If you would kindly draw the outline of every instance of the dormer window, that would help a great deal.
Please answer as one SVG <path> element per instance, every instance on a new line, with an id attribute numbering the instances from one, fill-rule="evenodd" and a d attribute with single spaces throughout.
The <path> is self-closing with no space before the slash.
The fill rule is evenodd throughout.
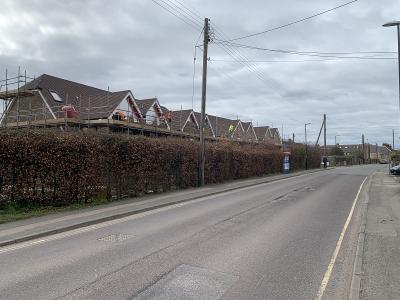
<path id="1" fill-rule="evenodd" d="M 50 93 L 55 101 L 59 102 L 63 102 L 63 101 L 59 94 L 55 91 L 50 91 Z"/>

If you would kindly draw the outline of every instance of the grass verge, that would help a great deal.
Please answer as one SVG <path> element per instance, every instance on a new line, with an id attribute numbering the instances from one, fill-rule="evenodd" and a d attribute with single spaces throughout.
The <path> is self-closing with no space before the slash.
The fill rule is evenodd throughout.
<path id="1" fill-rule="evenodd" d="M 16 207 L 12 205 L 0 210 L 0 224 L 21 220 L 36 217 L 57 213 L 82 209 L 109 203 L 106 199 L 98 199 L 87 203 L 77 203 L 66 206 L 60 207 L 54 207 L 50 206 L 42 207 Z"/>

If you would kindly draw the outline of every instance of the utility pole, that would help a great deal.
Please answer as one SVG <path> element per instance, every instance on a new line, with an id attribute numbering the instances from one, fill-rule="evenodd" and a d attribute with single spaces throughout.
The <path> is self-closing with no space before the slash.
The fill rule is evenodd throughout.
<path id="1" fill-rule="evenodd" d="M 309 125 L 312 123 L 306 123 L 305 126 L 305 168 L 307 171 L 308 167 L 308 152 L 307 137 L 307 125 Z"/>
<path id="2" fill-rule="evenodd" d="M 395 149 L 395 132 L 393 128 L 392 133 L 392 147 L 394 151 Z"/>
<path id="3" fill-rule="evenodd" d="M 204 24 L 204 30 L 203 53 L 203 64 L 202 87 L 202 93 L 201 110 L 200 133 L 199 159 L 198 160 L 199 169 L 198 173 L 199 181 L 199 186 L 204 186 L 204 175 L 205 159 L 205 155 L 204 128 L 205 119 L 206 101 L 207 75 L 208 51 L 208 45 L 210 40 L 209 37 L 209 19 L 205 17 Z"/>
<path id="4" fill-rule="evenodd" d="M 295 141 L 295 134 L 293 133 L 292 138 L 293 144 Z"/>
<path id="5" fill-rule="evenodd" d="M 362 136 L 362 145 L 363 159 L 363 164 L 365 164 L 365 137 L 363 133 Z"/>
<path id="6" fill-rule="evenodd" d="M 327 121 L 326 114 L 324 114 L 324 157 L 325 159 L 327 154 L 326 149 L 326 130 L 327 132 L 326 123 Z"/>

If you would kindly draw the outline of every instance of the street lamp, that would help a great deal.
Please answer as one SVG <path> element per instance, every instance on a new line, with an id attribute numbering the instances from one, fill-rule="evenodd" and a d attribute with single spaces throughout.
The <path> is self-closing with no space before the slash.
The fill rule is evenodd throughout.
<path id="1" fill-rule="evenodd" d="M 335 135 L 335 147 L 337 144 L 337 137 L 342 136 L 340 135 Z"/>
<path id="2" fill-rule="evenodd" d="M 305 168 L 307 171 L 308 167 L 308 153 L 307 138 L 307 126 L 311 124 L 312 123 L 306 123 L 305 126 Z"/>
<path id="3" fill-rule="evenodd" d="M 383 27 L 390 27 L 395 26 L 397 27 L 398 51 L 398 69 L 399 91 L 399 110 L 400 108 L 400 21 L 393 21 L 383 24 Z"/>

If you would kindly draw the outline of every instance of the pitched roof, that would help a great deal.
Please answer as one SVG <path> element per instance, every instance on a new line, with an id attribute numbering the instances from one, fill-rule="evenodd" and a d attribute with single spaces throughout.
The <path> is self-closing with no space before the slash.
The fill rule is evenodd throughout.
<path id="1" fill-rule="evenodd" d="M 157 98 L 150 98 L 148 99 L 140 99 L 142 100 L 135 99 L 137 104 L 138 105 L 141 112 L 143 116 L 145 116 L 147 112 L 156 101 L 158 101 Z"/>
<path id="2" fill-rule="evenodd" d="M 213 128 L 214 132 L 217 137 L 224 136 L 228 136 L 232 135 L 233 132 L 229 132 L 229 129 L 231 125 L 233 125 L 235 129 L 239 124 L 240 120 L 233 120 L 216 116 L 210 115 L 208 115 L 210 121 Z"/>
<path id="3" fill-rule="evenodd" d="M 278 128 L 270 128 L 271 134 L 273 139 L 277 138 L 280 139 L 280 136 Z"/>
<path id="4" fill-rule="evenodd" d="M 171 121 L 170 125 L 171 129 L 177 131 L 181 131 L 183 128 L 186 122 L 192 113 L 197 123 L 197 120 L 193 110 L 179 110 L 175 111 L 170 111 L 171 113 Z"/>
<path id="5" fill-rule="evenodd" d="M 250 127 L 251 123 L 252 122 L 241 122 L 244 130 L 246 133 Z"/>
<path id="6" fill-rule="evenodd" d="M 82 97 L 78 100 L 76 108 L 80 113 L 80 117 L 84 119 L 95 119 L 108 118 L 115 110 L 119 105 L 124 98 L 131 92 L 129 91 L 122 91 L 118 92 L 114 92 L 109 94 L 108 99 L 106 94 L 100 94 L 92 96 Z"/>
<path id="7" fill-rule="evenodd" d="M 34 90 L 40 90 L 47 103 L 56 115 L 61 111 L 62 106 L 69 104 L 72 104 L 79 111 L 82 118 L 88 118 L 92 119 L 105 118 L 109 117 L 118 106 L 123 99 L 131 92 L 129 90 L 116 92 L 111 92 L 86 85 L 46 74 L 43 74 L 34 80 L 26 84 L 23 88 Z M 57 101 L 52 94 L 53 91 L 61 97 L 61 101 Z"/>
<path id="8" fill-rule="evenodd" d="M 268 126 L 262 126 L 260 127 L 254 127 L 254 130 L 257 136 L 257 139 L 261 141 L 265 140 L 266 138 L 266 136 L 270 127 Z"/>
<path id="9" fill-rule="evenodd" d="M 257 139 L 258 139 L 256 132 L 255 134 L 254 128 L 252 122 L 241 122 L 242 125 L 245 133 L 246 133 L 246 135 L 250 134 Z"/>
<path id="10" fill-rule="evenodd" d="M 206 118 L 204 119 L 209 121 L 209 125 L 211 129 L 213 135 L 215 135 L 214 129 L 211 123 L 209 116 L 206 113 L 205 117 Z M 200 126 L 201 117 L 201 113 L 194 111 L 195 116 Z"/>

